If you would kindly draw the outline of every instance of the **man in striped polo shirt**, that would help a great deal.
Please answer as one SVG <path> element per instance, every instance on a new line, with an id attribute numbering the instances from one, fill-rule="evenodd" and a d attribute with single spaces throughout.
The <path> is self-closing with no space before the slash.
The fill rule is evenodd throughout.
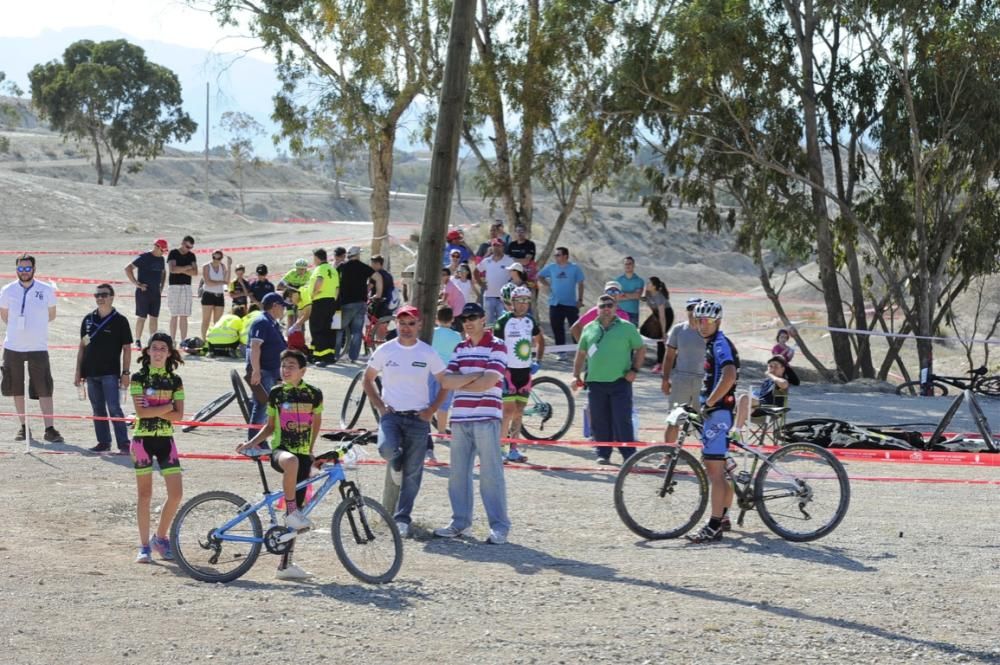
<path id="1" fill-rule="evenodd" d="M 465 304 L 460 317 L 466 339 L 456 347 L 447 369 L 448 373 L 479 377 L 454 392 L 451 420 L 452 437 L 448 493 L 453 513 L 450 525 L 434 531 L 435 536 L 447 538 L 471 535 L 473 507 L 473 472 L 475 456 L 479 456 L 480 491 L 490 527 L 487 543 L 506 544 L 511 525 L 507 513 L 506 492 L 500 443 L 500 431 L 502 415 L 502 379 L 506 370 L 507 352 L 505 344 L 485 328 L 485 310 L 475 302 Z"/>

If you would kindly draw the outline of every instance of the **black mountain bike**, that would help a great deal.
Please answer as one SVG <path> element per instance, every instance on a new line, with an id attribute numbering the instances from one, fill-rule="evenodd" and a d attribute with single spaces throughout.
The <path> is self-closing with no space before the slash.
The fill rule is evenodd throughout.
<path id="1" fill-rule="evenodd" d="M 230 373 L 232 389 L 215 398 L 199 410 L 189 420 L 193 422 L 207 422 L 228 407 L 232 402 L 236 401 L 245 422 L 249 423 L 252 403 L 243 380 L 238 371 L 234 369 Z M 198 425 L 187 425 L 182 428 L 182 432 L 186 433 L 197 429 Z"/>
<path id="2" fill-rule="evenodd" d="M 977 394 L 990 397 L 1000 397 L 1000 375 L 987 376 L 989 370 L 984 366 L 969 371 L 963 376 L 951 376 L 931 374 L 932 396 L 945 396 L 949 394 L 948 386 L 955 388 L 960 392 L 968 389 Z M 896 394 L 902 396 L 921 396 L 921 383 L 918 379 L 901 384 L 896 387 Z"/>
<path id="3" fill-rule="evenodd" d="M 734 487 L 739 514 L 737 522 L 741 527 L 747 511 L 756 510 L 767 527 L 784 539 L 799 542 L 811 541 L 829 535 L 846 516 L 850 500 L 850 485 L 844 466 L 827 450 L 810 443 L 796 443 L 785 445 L 768 455 L 753 446 L 731 439 L 730 444 L 742 451 L 742 465 L 730 457 L 727 474 Z M 667 539 L 680 537 L 694 527 L 703 516 L 709 502 L 709 480 L 704 466 L 694 455 L 681 447 L 686 437 L 692 432 L 701 433 L 701 417 L 687 407 L 679 407 L 669 414 L 680 431 L 677 445 L 661 445 L 645 448 L 632 455 L 619 470 L 614 489 L 614 503 L 619 516 L 629 529 L 646 539 Z"/>

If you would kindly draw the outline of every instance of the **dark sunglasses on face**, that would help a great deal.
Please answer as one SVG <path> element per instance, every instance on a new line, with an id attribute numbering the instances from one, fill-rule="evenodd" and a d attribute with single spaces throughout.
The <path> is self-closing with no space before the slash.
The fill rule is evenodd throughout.
<path id="1" fill-rule="evenodd" d="M 98 292 L 94 294 L 95 299 L 108 298 L 112 296 L 112 294 L 107 292 Z"/>
<path id="2" fill-rule="evenodd" d="M 483 318 L 482 316 L 478 315 L 470 315 L 463 317 L 463 323 L 479 320 L 479 319 Z"/>
<path id="3" fill-rule="evenodd" d="M 615 303 L 601 303 L 598 305 L 599 309 L 612 309 L 616 306 Z"/>
<path id="4" fill-rule="evenodd" d="M 17 272 L 22 273 L 33 272 L 34 268 L 30 266 L 18 266 L 17 268 Z"/>
<path id="5" fill-rule="evenodd" d="M 215 260 L 220 260 L 223 258 L 221 254 L 219 255 L 212 255 L 212 259 Z"/>

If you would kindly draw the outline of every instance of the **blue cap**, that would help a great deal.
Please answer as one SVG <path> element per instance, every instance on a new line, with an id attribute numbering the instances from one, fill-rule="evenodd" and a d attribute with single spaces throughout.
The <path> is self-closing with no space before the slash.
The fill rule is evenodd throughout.
<path id="1" fill-rule="evenodd" d="M 293 305 L 283 299 L 282 295 L 276 292 L 272 292 L 265 295 L 261 302 L 262 309 L 266 310 L 279 303 L 286 307 L 292 307 Z"/>
<path id="2" fill-rule="evenodd" d="M 485 311 L 478 303 L 470 302 L 465 304 L 458 318 L 463 318 L 471 316 L 485 316 Z"/>

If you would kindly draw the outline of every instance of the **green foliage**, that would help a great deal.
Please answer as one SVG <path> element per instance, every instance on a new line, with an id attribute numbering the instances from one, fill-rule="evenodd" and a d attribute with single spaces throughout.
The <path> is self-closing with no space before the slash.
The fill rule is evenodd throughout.
<path id="1" fill-rule="evenodd" d="M 143 49 L 124 40 L 97 42 L 82 40 L 69 45 L 62 60 L 36 65 L 29 74 L 33 104 L 55 129 L 68 136 L 91 140 L 97 154 L 98 183 L 104 183 L 102 152 L 111 160 L 111 185 L 117 184 L 124 159 L 152 159 L 161 154 L 167 141 L 187 141 L 198 126 L 182 109 L 181 87 L 175 73 L 147 60 Z"/>
<path id="2" fill-rule="evenodd" d="M 251 115 L 241 112 L 230 112 L 223 113 L 220 122 L 221 127 L 229 134 L 230 140 L 226 145 L 229 155 L 233 161 L 237 180 L 235 184 L 238 186 L 241 212 L 245 212 L 244 191 L 244 174 L 247 164 L 256 168 L 261 164 L 254 156 L 254 139 L 264 134 L 264 128 Z"/>

